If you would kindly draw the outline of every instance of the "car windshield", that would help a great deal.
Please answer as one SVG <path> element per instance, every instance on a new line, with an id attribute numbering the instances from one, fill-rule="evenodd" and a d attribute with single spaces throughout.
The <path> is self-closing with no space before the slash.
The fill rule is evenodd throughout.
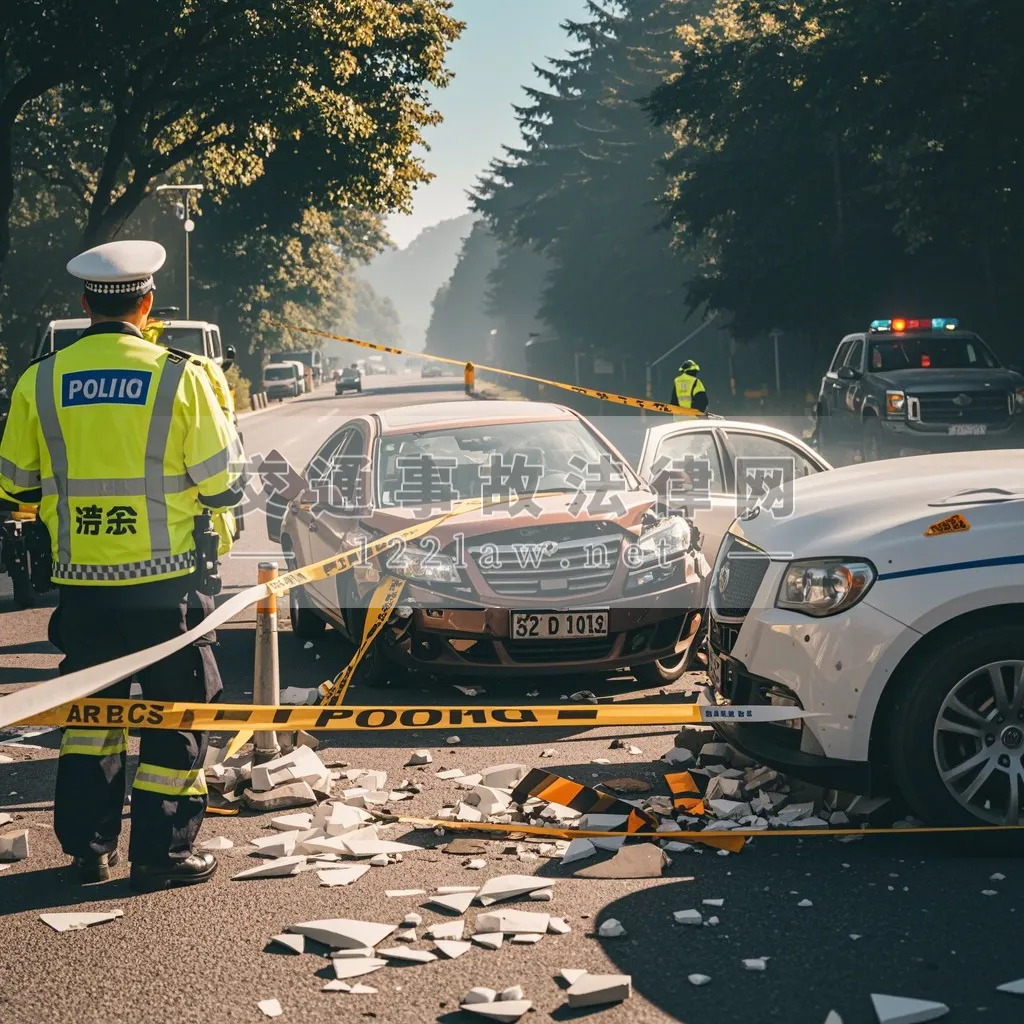
<path id="1" fill-rule="evenodd" d="M 903 337 L 884 341 L 872 342 L 869 367 L 872 372 L 881 372 L 920 368 L 943 369 L 997 368 L 1001 365 L 982 340 L 975 337 L 922 336 L 918 337 Z"/>
<path id="2" fill-rule="evenodd" d="M 264 379 L 269 381 L 294 379 L 297 375 L 296 369 L 292 367 L 267 367 L 264 371 Z"/>
<path id="3" fill-rule="evenodd" d="M 526 495 L 536 493 L 634 489 L 636 479 L 584 425 L 575 419 L 448 428 L 386 437 L 381 441 L 377 484 L 378 502 L 382 507 L 415 506 L 436 502 L 480 497 L 486 484 L 487 493 Z"/>
<path id="4" fill-rule="evenodd" d="M 166 327 L 160 335 L 158 341 L 162 345 L 199 355 L 206 355 L 203 330 L 199 328 Z"/>

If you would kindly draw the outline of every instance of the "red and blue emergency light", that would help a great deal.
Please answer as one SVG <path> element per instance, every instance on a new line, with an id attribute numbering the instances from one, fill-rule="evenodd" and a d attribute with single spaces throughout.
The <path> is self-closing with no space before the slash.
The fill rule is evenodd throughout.
<path id="1" fill-rule="evenodd" d="M 915 319 L 894 318 L 883 320 L 874 320 L 870 326 L 870 331 L 874 333 L 882 332 L 901 333 L 908 331 L 929 331 L 956 330 L 959 325 L 959 320 L 947 318 Z"/>

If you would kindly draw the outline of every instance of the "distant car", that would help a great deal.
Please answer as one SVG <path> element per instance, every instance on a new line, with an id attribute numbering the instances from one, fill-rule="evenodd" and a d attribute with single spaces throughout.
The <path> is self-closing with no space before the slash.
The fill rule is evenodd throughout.
<path id="1" fill-rule="evenodd" d="M 335 382 L 335 394 L 340 395 L 348 391 L 362 392 L 362 375 L 360 370 L 356 367 L 347 367 L 339 372 L 339 375 Z"/>
<path id="2" fill-rule="evenodd" d="M 439 363 L 424 363 L 421 369 L 421 378 L 438 378 L 444 376 L 444 369 Z"/>

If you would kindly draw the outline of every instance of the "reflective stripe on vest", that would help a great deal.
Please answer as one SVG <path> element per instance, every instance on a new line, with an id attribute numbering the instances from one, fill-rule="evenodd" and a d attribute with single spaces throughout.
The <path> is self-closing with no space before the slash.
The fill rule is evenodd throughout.
<path id="1" fill-rule="evenodd" d="M 135 562 L 107 565 L 59 562 L 53 563 L 52 578 L 59 579 L 86 581 L 124 581 L 148 578 L 186 571 L 191 571 L 195 565 L 195 552 L 191 551 L 180 554 Z"/>
<path id="2" fill-rule="evenodd" d="M 165 476 L 163 465 L 172 424 L 176 394 L 186 366 L 186 361 L 166 360 L 158 383 L 148 429 L 145 453 L 145 478 L 100 479 L 69 479 L 67 448 L 56 406 L 54 391 L 55 358 L 49 358 L 38 364 L 36 384 L 36 406 L 40 425 L 49 453 L 52 475 L 42 481 L 43 494 L 56 496 L 57 535 L 57 555 L 53 571 L 54 578 L 87 581 L 139 579 L 189 569 L 194 565 L 194 553 L 171 556 L 166 496 L 187 490 L 193 485 L 185 475 Z M 82 565 L 71 562 L 72 517 L 69 498 L 106 496 L 145 495 L 150 543 L 150 558 L 129 563 L 109 565 Z"/>
<path id="3" fill-rule="evenodd" d="M 27 470 L 20 467 L 6 458 L 0 458 L 0 473 L 13 483 L 17 488 L 29 490 L 39 487 L 41 482 L 39 470 Z"/>
<path id="4" fill-rule="evenodd" d="M 112 730 L 68 728 L 64 730 L 60 748 L 60 757 L 73 754 L 100 757 L 123 753 L 127 748 L 127 730 L 110 729 Z"/>
<path id="5" fill-rule="evenodd" d="M 204 769 L 177 770 L 141 762 L 132 788 L 174 797 L 200 796 L 208 793 Z"/>

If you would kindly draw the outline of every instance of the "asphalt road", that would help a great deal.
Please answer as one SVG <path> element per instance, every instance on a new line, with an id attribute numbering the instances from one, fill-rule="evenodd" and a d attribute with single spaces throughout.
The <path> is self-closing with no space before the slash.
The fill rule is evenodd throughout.
<path id="1" fill-rule="evenodd" d="M 845 844 L 826 839 L 760 837 L 740 855 L 677 854 L 662 879 L 630 881 L 577 880 L 555 861 L 520 862 L 509 843 L 489 840 L 485 871 L 471 871 L 435 848 L 445 841 L 428 831 L 409 832 L 409 841 L 425 848 L 394 866 L 373 869 L 350 887 L 321 888 L 313 871 L 285 879 L 231 883 L 229 876 L 249 863 L 247 840 L 266 834 L 264 818 L 208 818 L 203 836 L 225 835 L 235 842 L 213 883 L 184 891 L 135 896 L 127 887 L 127 865 L 108 885 L 82 889 L 71 884 L 49 823 L 57 732 L 0 748 L 14 763 L 0 765 L 0 809 L 13 814 L 12 828 L 30 828 L 31 858 L 0 873 L 0 1020 L 4 1024 L 80 1024 L 144 1019 L 154 1024 L 251 1024 L 263 1020 L 256 1002 L 276 997 L 284 1008 L 283 1022 L 383 1021 L 392 1024 L 469 1021 L 456 1005 L 469 987 L 522 985 L 535 1010 L 523 1020 L 568 1020 L 591 1015 L 609 1023 L 642 1022 L 822 1024 L 831 1009 L 847 1024 L 874 1022 L 870 992 L 945 1001 L 952 1021 L 1017 1022 L 1024 1018 L 1024 999 L 996 992 L 996 985 L 1024 976 L 1018 929 L 1024 871 L 1018 861 L 962 851 L 912 833 Z M 570 936 L 547 936 L 537 945 L 472 950 L 458 960 L 384 969 L 362 980 L 379 990 L 377 995 L 322 994 L 323 960 L 265 952 L 270 936 L 303 919 L 344 917 L 395 923 L 414 909 L 431 925 L 443 916 L 418 907 L 426 897 L 387 898 L 383 890 L 480 883 L 489 876 L 532 873 L 557 879 L 553 903 L 517 905 L 567 918 Z M 425 792 L 398 807 L 402 813 L 432 815 L 459 791 L 433 776 L 442 766 L 472 770 L 509 761 L 542 766 L 588 783 L 629 774 L 664 792 L 662 754 L 672 746 L 673 728 L 633 730 L 464 730 L 458 746 L 447 746 L 445 732 L 327 735 L 319 751 L 328 764 L 385 769 L 392 784 L 407 778 L 425 783 Z M 364 395 L 334 398 L 329 389 L 241 421 L 249 453 L 279 449 L 299 468 L 348 413 L 423 400 L 462 399 L 460 382 L 401 377 L 372 379 Z M 7 594 L 0 594 L 0 691 L 54 676 L 59 657 L 46 640 L 47 607 L 16 612 Z M 489 694 L 468 700 L 449 687 L 425 682 L 383 692 L 388 704 L 557 702 L 570 683 L 558 677 L 499 687 L 479 679 Z M 308 649 L 288 632 L 285 615 L 280 638 L 282 685 L 313 686 L 336 672 L 349 653 L 333 631 Z M 632 975 L 635 995 L 626 1004 L 569 1012 L 556 976 L 563 967 Z M 218 633 L 227 700 L 251 700 L 254 618 L 246 612 Z M 255 562 L 272 551 L 258 522 L 249 519 L 242 544 L 223 569 L 228 593 L 255 582 Z M 123 919 L 83 931 L 57 935 L 39 921 L 40 912 L 123 908 Z M 698 681 L 690 677 L 668 694 L 635 690 L 629 677 L 586 682 L 600 697 L 615 700 L 680 700 Z M 671 912 L 723 897 L 719 927 L 698 929 L 674 925 Z M 598 939 L 595 927 L 613 916 L 628 929 L 624 938 Z M 424 769 L 402 767 L 411 749 L 431 748 L 435 763 Z M 634 756 L 608 746 L 613 737 L 627 738 L 644 752 Z M 770 957 L 765 972 L 744 971 L 743 958 Z M 367 695 L 355 686 L 348 703 L 378 703 L 382 691 Z M 698 989 L 686 980 L 695 972 L 713 979 Z M 550 746 L 556 757 L 538 758 Z"/>

